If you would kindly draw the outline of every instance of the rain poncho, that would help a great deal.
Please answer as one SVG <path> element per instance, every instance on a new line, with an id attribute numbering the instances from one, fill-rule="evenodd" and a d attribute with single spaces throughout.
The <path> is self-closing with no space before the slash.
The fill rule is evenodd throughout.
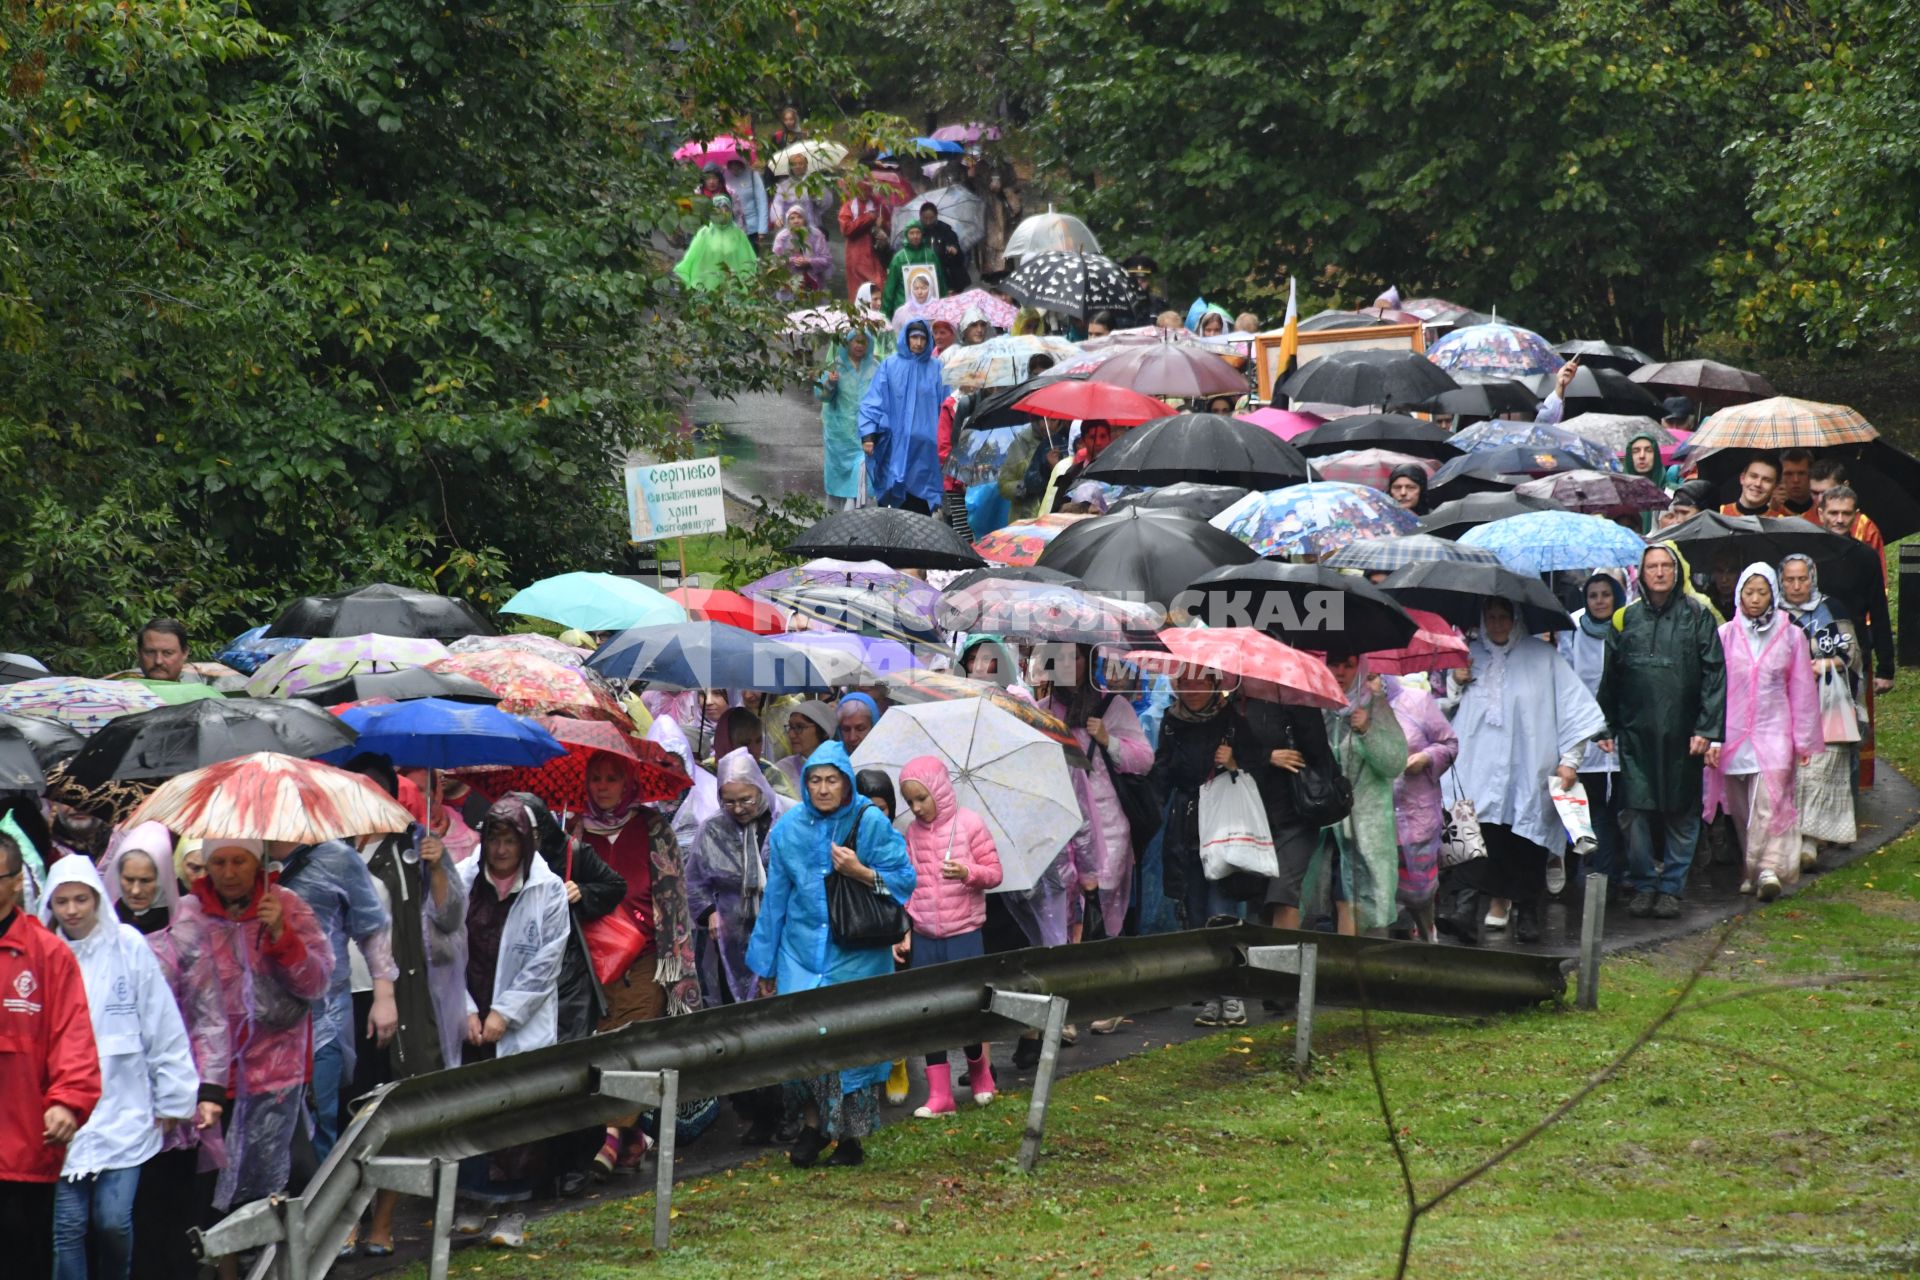
<path id="1" fill-rule="evenodd" d="M 465 1013 L 482 1018 L 497 1011 L 505 1021 L 508 1029 L 494 1048 L 497 1056 L 503 1057 L 555 1044 L 558 1037 L 559 980 L 565 947 L 571 931 L 565 885 L 536 852 L 530 814 L 523 824 L 515 823 L 525 847 L 520 882 L 510 904 L 499 940 L 486 1009 L 474 997 L 469 976 Z M 498 895 L 490 879 L 476 888 L 476 880 L 486 875 L 484 852 L 457 867 L 469 904 L 471 922 L 475 892 Z M 497 803 L 488 821 L 502 806 Z"/>
<path id="2" fill-rule="evenodd" d="M 860 330 L 859 335 L 869 343 L 864 359 L 855 363 L 847 346 L 853 335 L 843 338 L 836 348 L 833 366 L 814 385 L 814 396 L 821 404 L 824 449 L 823 464 L 824 489 L 830 499 L 855 500 L 868 493 L 863 484 L 866 460 L 861 444 L 859 418 L 862 401 L 882 363 L 876 352 L 872 335 Z M 830 381 L 828 374 L 838 373 L 838 382 Z"/>
<path id="3" fill-rule="evenodd" d="M 41 919 L 62 937 L 50 904 L 55 890 L 66 884 L 81 884 L 98 896 L 97 924 L 83 939 L 65 938 L 82 972 L 100 1065 L 102 1089 L 99 1101 L 68 1147 L 62 1177 L 72 1180 L 104 1171 L 137 1167 L 160 1152 L 163 1138 L 158 1119 L 192 1120 L 200 1083 L 184 1025 L 158 961 L 139 930 L 116 919 L 94 866 L 84 857 L 66 857 L 51 867 Z"/>
<path id="4" fill-rule="evenodd" d="M 1368 668 L 1363 660 L 1357 669 L 1346 710 L 1324 712 L 1330 744 L 1342 771 L 1353 786 L 1353 803 L 1348 817 L 1330 829 L 1340 851 L 1338 871 L 1346 899 L 1352 904 L 1358 930 L 1387 928 L 1398 915 L 1399 845 L 1395 822 L 1395 782 L 1403 776 L 1408 753 L 1406 736 L 1386 696 L 1370 690 Z M 1310 863 L 1303 900 L 1314 900 L 1313 888 L 1323 871 L 1329 846 L 1323 841 Z M 1354 733 L 1351 721 L 1354 712 L 1366 707 L 1369 722 L 1365 733 Z"/>
<path id="5" fill-rule="evenodd" d="M 1408 759 L 1417 753 L 1428 756 L 1428 767 L 1416 773 L 1403 772 L 1393 783 L 1394 816 L 1400 853 L 1399 900 L 1406 905 L 1419 905 L 1431 899 L 1437 886 L 1439 841 L 1444 825 L 1441 777 L 1451 768 L 1460 746 L 1454 729 L 1429 693 L 1392 675 L 1385 678 L 1388 701 L 1404 735 Z"/>
<path id="6" fill-rule="evenodd" d="M 434 901 L 432 869 L 416 856 L 425 829 L 417 826 L 409 833 L 390 836 L 362 852 L 391 918 L 391 948 L 396 971 L 395 995 L 399 1026 L 388 1049 L 395 1076 L 401 1078 L 460 1064 L 464 1040 L 465 894 L 451 846 L 443 854 L 445 882 L 443 901 Z"/>
<path id="7" fill-rule="evenodd" d="M 724 196 L 713 199 L 714 218 L 699 229 L 674 271 L 684 284 L 696 290 L 710 290 L 722 287 L 730 279 L 751 280 L 758 271 L 758 259 L 746 234 L 732 219 L 731 201 Z"/>
<path id="8" fill-rule="evenodd" d="M 1092 763 L 1088 770 L 1072 770 L 1073 787 L 1086 824 L 1069 844 L 1071 860 L 1082 885 L 1091 882 L 1099 889 L 1101 913 L 1109 936 L 1120 936 L 1131 894 L 1134 860 L 1130 829 L 1109 771 L 1109 758 L 1119 772 L 1136 775 L 1147 774 L 1155 759 L 1130 702 L 1119 694 L 1105 698 L 1104 708 L 1094 713 L 1102 717 L 1110 739 L 1104 751 L 1094 746 L 1083 717 L 1070 717 L 1067 703 L 1056 694 L 1042 708 L 1070 723 L 1077 743 Z"/>
<path id="9" fill-rule="evenodd" d="M 925 787 L 936 812 L 931 823 L 915 817 L 906 825 L 905 840 L 917 882 L 907 908 L 916 935 L 943 940 L 981 928 L 985 920 L 985 894 L 1002 883 L 1003 874 L 997 848 L 983 818 L 959 805 L 948 768 L 937 756 L 920 756 L 907 762 L 900 771 L 901 787 L 911 782 Z M 941 874 L 944 862 L 951 860 L 966 869 L 965 879 L 951 880 Z"/>
<path id="10" fill-rule="evenodd" d="M 661 804 L 661 811 L 668 814 L 674 837 L 679 847 L 687 848 L 696 843 L 706 822 L 720 811 L 717 794 L 717 786 L 711 773 L 696 763 L 688 737 L 674 718 L 663 715 L 656 719 L 645 737 L 679 756 L 694 785 L 677 800 Z"/>
<path id="11" fill-rule="evenodd" d="M 833 215 L 832 197 L 820 188 L 821 179 L 810 173 L 806 175 L 781 177 L 777 182 L 769 208 L 768 227 L 777 230 L 786 228 L 788 210 L 799 208 L 810 227 L 823 232 Z"/>
<path id="12" fill-rule="evenodd" d="M 716 917 L 712 935 L 719 952 L 722 979 L 734 1001 L 747 1001 L 755 995 L 755 980 L 746 958 L 749 939 L 760 913 L 766 885 L 766 841 L 773 822 L 793 805 L 770 790 L 758 765 L 745 749 L 737 749 L 716 762 L 717 786 L 743 782 L 754 787 L 760 798 L 758 810 L 744 821 L 726 809 L 706 823 L 697 844 L 686 859 L 687 897 L 693 920 Z"/>
<path id="13" fill-rule="evenodd" d="M 922 244 L 917 247 L 903 245 L 896 250 L 889 264 L 880 306 L 883 315 L 891 317 L 908 301 L 904 272 L 908 266 L 923 265 L 933 266 L 944 282 L 944 273 L 937 249 L 927 242 L 923 234 Z"/>
<path id="14" fill-rule="evenodd" d="M 897 337 L 897 352 L 881 365 L 859 406 L 858 423 L 861 439 L 873 438 L 876 447 L 869 461 L 870 490 L 883 505 L 900 507 L 907 498 L 920 498 L 931 510 L 940 507 L 942 480 L 937 444 L 938 417 L 945 390 L 933 352 L 931 327 L 918 319 L 905 327 Z M 908 337 L 917 329 L 927 337 L 927 345 L 918 356 L 909 352 Z"/>
<path id="15" fill-rule="evenodd" d="M 832 261 L 824 232 L 812 223 L 798 230 L 783 222 L 773 242 L 772 256 L 789 269 L 793 289 L 799 292 L 814 292 L 822 289 L 832 268 Z"/>
<path id="16" fill-rule="evenodd" d="M 892 205 L 876 198 L 870 184 L 862 181 L 855 189 L 853 197 L 842 204 L 838 212 L 838 220 L 845 243 L 845 263 L 849 300 L 860 304 L 859 291 L 864 286 L 871 286 L 876 292 L 885 281 L 886 273 L 879 260 L 875 246 L 890 236 Z"/>
<path id="17" fill-rule="evenodd" d="M 1660 441 L 1650 433 L 1642 433 L 1630 438 L 1621 454 L 1621 470 L 1627 475 L 1636 475 L 1649 481 L 1665 491 L 1671 491 L 1677 478 L 1677 469 L 1671 468 L 1661 460 Z M 1632 456 L 1635 443 L 1646 441 L 1653 449 L 1653 461 L 1649 470 L 1641 471 L 1635 469 Z M 1640 530 L 1643 534 L 1655 529 L 1658 513 L 1648 510 L 1640 515 Z"/>
<path id="18" fill-rule="evenodd" d="M 372 978 L 389 981 L 398 977 L 391 946 L 390 917 L 370 871 L 354 848 L 337 840 L 295 848 L 280 869 L 279 884 L 305 900 L 330 944 L 333 957 L 329 994 L 325 1002 L 316 1002 L 313 1009 L 313 1042 L 316 1049 L 338 1042 L 342 1048 L 345 1077 L 351 1078 L 356 1058 L 348 940 L 358 943 Z"/>

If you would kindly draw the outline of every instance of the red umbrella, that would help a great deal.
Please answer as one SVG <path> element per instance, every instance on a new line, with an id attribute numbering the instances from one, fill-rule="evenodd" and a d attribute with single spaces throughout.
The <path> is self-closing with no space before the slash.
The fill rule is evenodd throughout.
<path id="1" fill-rule="evenodd" d="M 1470 665 L 1467 643 L 1456 628 L 1438 615 L 1425 610 L 1407 609 L 1419 627 L 1408 646 L 1397 649 L 1371 652 L 1366 655 L 1368 665 L 1374 672 L 1399 675 L 1455 669 L 1467 669 Z"/>
<path id="2" fill-rule="evenodd" d="M 1132 651 L 1124 658 L 1147 671 L 1176 675 L 1182 672 L 1210 671 L 1239 676 L 1248 695 L 1293 704 L 1335 709 L 1346 706 L 1346 696 L 1324 661 L 1250 627 L 1226 628 L 1172 628 L 1158 633 L 1168 651 Z"/>
<path id="3" fill-rule="evenodd" d="M 514 714 L 565 714 L 606 720 L 619 726 L 632 721 L 600 673 L 586 668 L 570 668 L 530 653 L 512 650 L 495 650 L 486 652 L 454 654 L 430 664 L 429 670 L 464 676 L 483 685 L 500 698 L 499 709 Z"/>
<path id="4" fill-rule="evenodd" d="M 368 779 L 321 762 L 259 751 L 179 775 L 158 787 L 128 819 L 128 825 L 157 820 L 175 834 L 207 838 L 250 839 L 305 844 L 406 831 L 413 821 L 410 814 Z"/>
<path id="5" fill-rule="evenodd" d="M 1170 415 L 1175 411 L 1163 402 L 1125 387 L 1095 381 L 1074 379 L 1051 383 L 1020 400 L 1012 407 L 1055 419 L 1103 420 L 1119 425 L 1136 425 Z"/>
<path id="6" fill-rule="evenodd" d="M 684 606 L 692 620 L 721 623 L 741 628 L 759 635 L 783 634 L 788 628 L 784 614 L 772 605 L 751 599 L 730 590 L 681 587 L 667 593 L 668 597 Z"/>
<path id="7" fill-rule="evenodd" d="M 581 812 L 587 801 L 585 781 L 588 763 L 595 752 L 606 752 L 622 760 L 639 785 L 641 801 L 652 804 L 670 800 L 692 786 L 679 757 L 658 744 L 635 737 L 610 723 L 555 716 L 533 717 L 568 749 L 566 754 L 537 767 L 462 771 L 463 778 L 494 800 L 511 791 L 526 791 L 540 798 L 556 811 Z"/>
<path id="8" fill-rule="evenodd" d="M 1247 394 L 1248 385 L 1243 375 L 1217 355 L 1164 341 L 1128 350 L 1100 364 L 1088 376 L 1087 380 L 1126 387 L 1144 395 L 1188 399 L 1225 395 L 1238 397 Z"/>

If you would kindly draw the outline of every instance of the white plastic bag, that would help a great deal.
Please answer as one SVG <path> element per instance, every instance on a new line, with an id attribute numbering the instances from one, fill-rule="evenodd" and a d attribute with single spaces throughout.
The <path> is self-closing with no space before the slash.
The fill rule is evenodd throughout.
<path id="1" fill-rule="evenodd" d="M 1576 854 L 1584 856 L 1597 847 L 1590 802 L 1583 783 L 1576 781 L 1572 788 L 1563 791 L 1556 779 L 1548 784 L 1554 806 Z"/>
<path id="2" fill-rule="evenodd" d="M 1198 804 L 1200 855 L 1204 874 L 1208 880 L 1221 880 L 1239 871 L 1270 877 L 1278 876 L 1279 869 L 1264 804 L 1252 776 L 1237 770 L 1217 774 L 1200 789 Z"/>

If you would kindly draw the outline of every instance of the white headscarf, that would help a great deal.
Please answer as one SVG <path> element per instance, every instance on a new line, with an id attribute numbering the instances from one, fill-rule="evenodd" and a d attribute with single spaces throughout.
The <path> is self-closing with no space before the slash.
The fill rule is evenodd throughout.
<path id="1" fill-rule="evenodd" d="M 1750 645 L 1757 652 L 1783 616 L 1781 609 L 1782 594 L 1774 568 L 1763 562 L 1754 562 L 1740 573 L 1736 591 L 1735 608 Z M 1771 593 L 1771 604 L 1759 618 L 1749 618 L 1739 597 L 1750 580 L 1757 576 L 1767 583 Z"/>

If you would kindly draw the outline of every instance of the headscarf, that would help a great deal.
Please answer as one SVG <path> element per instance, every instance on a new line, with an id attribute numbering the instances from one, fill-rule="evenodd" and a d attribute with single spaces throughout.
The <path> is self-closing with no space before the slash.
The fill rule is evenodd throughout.
<path id="1" fill-rule="evenodd" d="M 533 819 L 524 802 L 510 793 L 492 803 L 482 822 L 482 834 L 483 838 L 488 827 L 505 826 L 520 838 L 523 849 L 523 870 L 536 850 Z"/>
<path id="2" fill-rule="evenodd" d="M 849 692 L 840 698 L 838 708 L 843 709 L 850 703 L 862 705 L 868 710 L 871 725 L 876 727 L 881 715 L 876 701 L 869 695 L 861 692 Z M 837 712 L 830 736 L 837 736 L 839 729 Z"/>
<path id="3" fill-rule="evenodd" d="M 723 805 L 720 812 L 739 829 L 743 842 L 741 861 L 741 907 L 743 916 L 749 927 L 758 916 L 766 882 L 766 871 L 760 845 L 759 821 L 764 816 L 779 813 L 778 800 L 768 785 L 758 764 L 743 747 L 732 751 L 716 762 L 716 786 L 720 787 L 733 783 L 749 783 L 760 796 L 758 808 L 743 821 Z"/>
<path id="4" fill-rule="evenodd" d="M 1809 576 L 1811 589 L 1808 599 L 1800 604 L 1791 603 L 1784 597 L 1784 593 L 1777 593 L 1776 600 L 1779 607 L 1797 620 L 1809 618 L 1816 614 L 1826 603 L 1826 597 L 1819 587 L 1817 568 L 1812 558 L 1804 553 L 1794 553 L 1784 557 L 1781 563 L 1782 574 L 1786 565 L 1797 561 L 1805 564 Z"/>
<path id="5" fill-rule="evenodd" d="M 154 868 L 157 882 L 154 902 L 146 912 L 135 913 L 128 909 L 122 916 L 144 933 L 153 931 L 145 926 L 149 917 L 158 917 L 152 921 L 154 928 L 164 927 L 169 922 L 178 897 L 177 874 L 170 874 L 173 870 L 174 839 L 166 827 L 159 822 L 148 821 L 123 832 L 117 832 L 109 845 L 109 851 L 102 870 L 107 900 L 117 906 L 121 898 L 120 871 L 124 860 L 131 854 L 142 854 L 149 858 Z"/>
<path id="6" fill-rule="evenodd" d="M 1777 577 L 1772 567 L 1764 562 L 1751 563 L 1740 573 L 1736 587 L 1736 603 L 1738 616 L 1751 645 L 1756 647 L 1767 638 L 1785 615 L 1780 607 L 1782 595 Z M 1756 576 L 1765 581 L 1771 591 L 1771 604 L 1759 618 L 1750 617 L 1743 607 L 1738 607 L 1739 598 L 1748 582 Z"/>
<path id="7" fill-rule="evenodd" d="M 1582 585 L 1582 600 L 1595 582 L 1606 583 L 1613 596 L 1613 610 L 1616 615 L 1626 604 L 1624 588 L 1612 575 L 1596 571 Z M 1595 639 L 1603 639 L 1611 627 L 1611 614 L 1607 621 L 1596 621 L 1583 609 L 1577 618 L 1583 634 Z"/>
<path id="8" fill-rule="evenodd" d="M 1511 601 L 1504 601 L 1514 618 L 1513 629 L 1504 643 L 1495 643 L 1488 634 L 1485 622 L 1485 606 L 1483 605 L 1478 642 L 1488 651 L 1484 670 L 1474 671 L 1475 679 L 1483 683 L 1487 698 L 1486 723 L 1489 727 L 1504 727 L 1504 687 L 1507 665 L 1521 634 L 1520 609 Z"/>
<path id="9" fill-rule="evenodd" d="M 1388 476 L 1388 488 L 1394 481 L 1402 478 L 1412 480 L 1419 487 L 1419 495 L 1412 509 L 1417 514 L 1426 514 L 1428 510 L 1428 495 L 1429 475 L 1425 468 L 1413 463 L 1404 463 L 1394 467 Z"/>
<path id="10" fill-rule="evenodd" d="M 1023 307 L 1017 312 L 1011 333 L 1016 336 L 1036 336 L 1043 335 L 1045 331 L 1045 322 L 1044 313 L 1034 307 Z"/>
<path id="11" fill-rule="evenodd" d="M 603 809 L 594 801 L 591 788 L 586 788 L 586 800 L 582 816 L 582 826 L 587 833 L 615 839 L 641 807 L 640 788 L 631 770 L 619 755 L 606 751 L 595 751 L 590 754 L 586 770 L 591 773 L 595 765 L 604 759 L 614 762 L 622 771 L 624 783 L 620 799 L 610 809 Z M 488 818 L 494 815 L 490 809 Z"/>

